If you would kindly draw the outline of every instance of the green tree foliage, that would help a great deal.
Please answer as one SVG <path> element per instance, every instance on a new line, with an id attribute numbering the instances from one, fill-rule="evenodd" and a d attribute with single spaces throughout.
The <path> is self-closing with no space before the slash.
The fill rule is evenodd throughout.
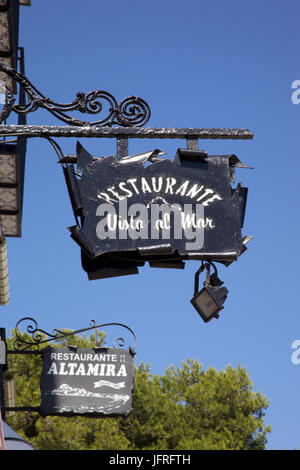
<path id="1" fill-rule="evenodd" d="M 102 418 L 40 416 L 34 412 L 17 412 L 6 417 L 8 424 L 38 449 L 51 450 L 232 450 L 264 449 L 270 427 L 264 424 L 265 411 L 268 406 L 268 400 L 260 393 L 255 393 L 247 372 L 244 368 L 227 366 L 225 370 L 219 372 L 211 367 L 205 371 L 197 360 L 188 359 L 177 368 L 170 366 L 162 376 L 151 374 L 149 366 L 142 363 L 136 368 L 133 398 L 133 410 L 129 417 Z M 16 395 L 16 406 L 40 406 L 40 381 L 42 362 L 40 355 L 9 355 L 10 369 L 14 376 Z M 103 345 L 105 337 L 103 333 L 97 331 L 88 337 L 70 337 L 61 342 L 58 346 L 74 345 L 80 347 L 91 347 Z M 10 348 L 15 338 L 14 333 L 8 341 Z"/>

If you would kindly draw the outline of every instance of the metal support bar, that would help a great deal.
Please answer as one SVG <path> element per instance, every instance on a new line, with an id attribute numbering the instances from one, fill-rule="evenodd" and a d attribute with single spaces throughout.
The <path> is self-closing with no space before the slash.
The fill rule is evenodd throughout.
<path id="1" fill-rule="evenodd" d="M 245 140 L 253 138 L 253 134 L 247 129 L 229 128 L 161 128 L 121 127 L 73 126 L 51 126 L 29 125 L 0 125 L 0 136 L 46 137 L 86 137 L 109 138 L 148 138 L 171 139 L 191 139 L 190 144 L 194 146 L 195 139 L 241 139 Z"/>
<path id="2" fill-rule="evenodd" d="M 23 406 L 25 407 L 4 407 L 5 411 L 10 412 L 14 412 L 18 411 L 23 412 L 40 412 L 40 407 L 29 407 Z"/>
<path id="3" fill-rule="evenodd" d="M 196 295 L 199 291 L 199 277 L 202 272 L 206 269 L 206 276 L 204 284 L 206 286 L 210 284 L 210 265 L 212 265 L 215 271 L 215 275 L 217 275 L 217 270 L 215 265 L 213 262 L 209 261 L 209 262 L 202 264 L 195 274 L 194 289 L 194 295 Z"/>
<path id="4" fill-rule="evenodd" d="M 187 140 L 187 149 L 190 150 L 198 151 L 199 150 L 198 143 L 198 139 L 193 137 L 188 137 Z"/>
<path id="5" fill-rule="evenodd" d="M 117 155 L 120 159 L 121 158 L 128 156 L 128 138 L 124 136 L 119 136 L 121 137 L 117 137 Z"/>

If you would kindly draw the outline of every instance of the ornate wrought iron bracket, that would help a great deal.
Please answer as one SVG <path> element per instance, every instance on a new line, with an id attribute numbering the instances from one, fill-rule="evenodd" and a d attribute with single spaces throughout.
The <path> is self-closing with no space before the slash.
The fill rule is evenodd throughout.
<path id="1" fill-rule="evenodd" d="M 67 103 L 59 103 L 43 95 L 29 80 L 25 75 L 0 63 L 0 71 L 12 78 L 22 87 L 26 95 L 26 101 L 24 105 L 16 104 L 12 91 L 2 82 L 1 87 L 2 94 L 5 94 L 5 103 L 0 114 L 0 122 L 3 122 L 9 115 L 13 111 L 19 114 L 27 114 L 35 111 L 39 108 L 45 109 L 62 121 L 73 126 L 108 126 L 117 125 L 129 127 L 133 126 L 138 127 L 143 125 L 150 119 L 151 113 L 149 105 L 141 98 L 134 96 L 127 97 L 118 103 L 114 96 L 107 92 L 102 90 L 95 90 L 88 93 L 78 92 L 75 99 L 71 102 Z M 102 118 L 93 122 L 84 121 L 70 116 L 66 113 L 76 111 L 94 115 L 102 112 L 103 116 Z M 104 113 L 104 104 L 107 109 Z"/>
<path id="2" fill-rule="evenodd" d="M 124 324 L 116 322 L 106 323 L 96 325 L 94 320 L 90 320 L 90 326 L 88 327 L 73 331 L 67 331 L 67 332 L 56 329 L 54 329 L 52 333 L 49 333 L 44 330 L 39 328 L 36 320 L 30 317 L 24 317 L 17 322 L 15 329 L 16 339 L 12 350 L 7 351 L 8 354 L 23 354 L 30 353 L 36 354 L 40 353 L 40 347 L 53 341 L 59 341 L 68 337 L 104 327 L 111 326 L 119 326 L 128 330 L 133 336 L 135 342 L 133 347 L 129 347 L 129 352 L 134 356 L 134 348 L 136 344 L 136 336 L 132 329 Z M 24 338 L 19 329 L 20 325 L 25 323 L 29 322 L 25 332 L 31 336 L 30 340 Z M 123 347 L 125 343 L 125 338 L 119 337 L 114 340 L 114 347 Z"/>
<path id="3" fill-rule="evenodd" d="M 0 137 L 14 136 L 24 138 L 39 137 L 43 138 L 64 137 L 115 138 L 117 143 L 117 156 L 122 157 L 128 155 L 128 138 L 137 138 L 180 139 L 186 139 L 188 150 L 198 150 L 198 139 L 252 139 L 253 135 L 249 130 L 242 128 L 142 128 L 150 119 L 151 113 L 149 105 L 141 98 L 134 96 L 126 98 L 119 102 L 108 92 L 101 90 L 95 90 L 88 93 L 78 92 L 76 98 L 70 103 L 58 103 L 42 94 L 29 80 L 25 75 L 0 63 L 0 71 L 12 78 L 18 83 L 23 92 L 24 98 L 21 104 L 16 104 L 13 93 L 4 83 L 0 81 L 0 93 L 5 96 L 3 108 L 0 114 L 0 123 L 4 121 L 13 111 L 23 117 L 41 107 L 70 126 L 24 125 L 10 125 L 0 124 Z M 73 117 L 68 114 L 73 111 L 94 115 L 102 112 L 102 118 L 92 122 L 84 121 Z"/>
<path id="4" fill-rule="evenodd" d="M 11 125 L 7 126 L 1 124 L 1 135 L 16 135 L 22 137 L 43 137 L 47 136 L 58 137 L 113 137 L 120 138 L 124 137 L 145 138 L 184 138 L 189 139 L 190 144 L 197 139 L 253 139 L 253 134 L 246 129 L 230 129 L 223 128 L 219 129 L 191 128 L 184 129 L 180 128 L 157 128 L 139 129 L 149 121 L 151 114 L 150 106 L 141 98 L 132 95 L 119 102 L 108 92 L 101 90 L 95 90 L 88 93 L 78 92 L 76 98 L 70 103 L 58 103 L 42 94 L 29 80 L 25 75 L 0 63 L 0 70 L 19 83 L 26 96 L 25 103 L 16 104 L 12 91 L 6 86 L 4 82 L 0 82 L 0 91 L 5 97 L 5 102 L 0 117 L 0 122 L 4 121 L 12 111 L 20 115 L 25 115 L 42 108 L 72 127 Z M 105 116 L 98 120 L 91 122 L 85 121 L 69 116 L 68 112 L 77 111 L 88 114 L 96 114 L 103 113 L 105 103 L 108 110 Z M 114 124 L 122 128 L 113 128 Z"/>

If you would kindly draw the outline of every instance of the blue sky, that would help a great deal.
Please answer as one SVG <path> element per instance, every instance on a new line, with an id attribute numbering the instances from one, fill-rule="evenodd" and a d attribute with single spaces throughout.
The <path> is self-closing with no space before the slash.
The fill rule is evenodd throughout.
<path id="1" fill-rule="evenodd" d="M 255 0 L 246 5 L 236 0 L 203 2 L 194 0 L 109 2 L 71 0 L 44 2 L 32 1 L 31 8 L 21 7 L 19 44 L 25 48 L 26 75 L 39 90 L 56 101 L 67 102 L 74 100 L 77 91 L 106 90 L 120 100 L 130 95 L 140 96 L 151 105 L 152 115 L 148 127 L 223 127 L 246 128 L 254 133 L 254 139 L 247 141 L 200 140 L 200 148 L 211 154 L 236 154 L 242 162 L 255 169 L 237 169 L 235 180 L 250 188 L 243 234 L 255 236 L 245 254 L 228 268 L 220 266 L 219 273 L 230 293 L 220 318 L 205 325 L 190 304 L 197 262 L 186 263 L 185 270 L 162 270 L 141 268 L 139 275 L 90 282 L 81 267 L 79 247 L 70 238 L 67 227 L 75 224 L 63 177 L 56 155 L 46 140 L 36 138 L 28 141 L 24 196 L 22 238 L 7 240 L 10 279 L 11 301 L 1 311 L 1 325 L 10 331 L 19 319 L 26 316 L 34 316 L 41 328 L 51 332 L 54 328 L 83 329 L 93 318 L 97 323 L 122 322 L 132 328 L 137 335 L 136 362 L 150 363 L 152 372 L 160 374 L 171 364 L 177 366 L 188 357 L 198 359 L 205 368 L 212 366 L 219 370 L 229 364 L 247 368 L 255 390 L 264 393 L 271 402 L 264 421 L 273 427 L 268 442 L 268 449 L 291 449 L 300 447 L 299 402 L 300 365 L 291 363 L 292 342 L 300 338 L 299 299 L 299 190 L 300 106 L 292 103 L 292 81 L 300 79 L 299 45 L 300 41 L 299 19 L 300 7 L 297 1 Z M 131 154 L 159 147 L 171 159 L 183 141 L 131 140 L 129 150 Z M 107 155 L 115 152 L 115 142 L 108 139 L 86 139 L 77 139 L 93 155 Z M 45 112 L 39 111 L 27 117 L 30 124 L 64 125 Z M 75 153 L 76 139 L 57 139 L 65 153 Z"/>

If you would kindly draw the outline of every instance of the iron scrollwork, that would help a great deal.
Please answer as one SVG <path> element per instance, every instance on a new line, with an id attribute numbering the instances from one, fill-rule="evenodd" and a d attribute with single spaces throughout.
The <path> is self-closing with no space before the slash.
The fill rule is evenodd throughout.
<path id="1" fill-rule="evenodd" d="M 91 319 L 89 327 L 73 331 L 64 331 L 54 328 L 53 333 L 49 333 L 38 327 L 37 321 L 30 317 L 26 317 L 19 320 L 16 325 L 15 330 L 16 339 L 14 343 L 14 351 L 23 351 L 30 350 L 39 351 L 41 346 L 47 343 L 64 339 L 67 337 L 82 333 L 91 330 L 109 326 L 119 326 L 125 328 L 133 335 L 135 342 L 133 348 L 129 348 L 132 352 L 136 344 L 136 336 L 132 329 L 125 325 L 124 324 L 115 322 L 96 325 L 95 321 Z M 124 346 L 125 342 L 124 338 L 119 337 L 114 340 L 114 348 Z M 19 326 L 25 323 L 27 324 L 26 332 L 30 337 L 30 339 L 20 333 Z"/>
<path id="2" fill-rule="evenodd" d="M 26 95 L 26 103 L 22 105 L 17 104 L 12 93 L 8 87 L 2 81 L 2 88 L 5 88 L 5 103 L 2 111 L 0 114 L 0 122 L 4 121 L 12 110 L 18 114 L 25 114 L 36 111 L 39 107 L 47 110 L 58 119 L 72 126 L 108 126 L 117 125 L 127 127 L 140 127 L 147 123 L 151 115 L 150 107 L 143 99 L 135 96 L 131 96 L 118 103 L 114 96 L 107 92 L 102 90 L 96 90 L 88 93 L 78 92 L 75 99 L 71 102 L 67 103 L 58 103 L 43 95 L 29 80 L 25 75 L 0 63 L 0 70 L 13 79 L 22 87 Z M 84 121 L 70 116 L 66 113 L 73 111 L 90 114 L 98 114 L 104 111 L 104 104 L 107 107 L 105 116 L 101 119 L 92 122 Z"/>

